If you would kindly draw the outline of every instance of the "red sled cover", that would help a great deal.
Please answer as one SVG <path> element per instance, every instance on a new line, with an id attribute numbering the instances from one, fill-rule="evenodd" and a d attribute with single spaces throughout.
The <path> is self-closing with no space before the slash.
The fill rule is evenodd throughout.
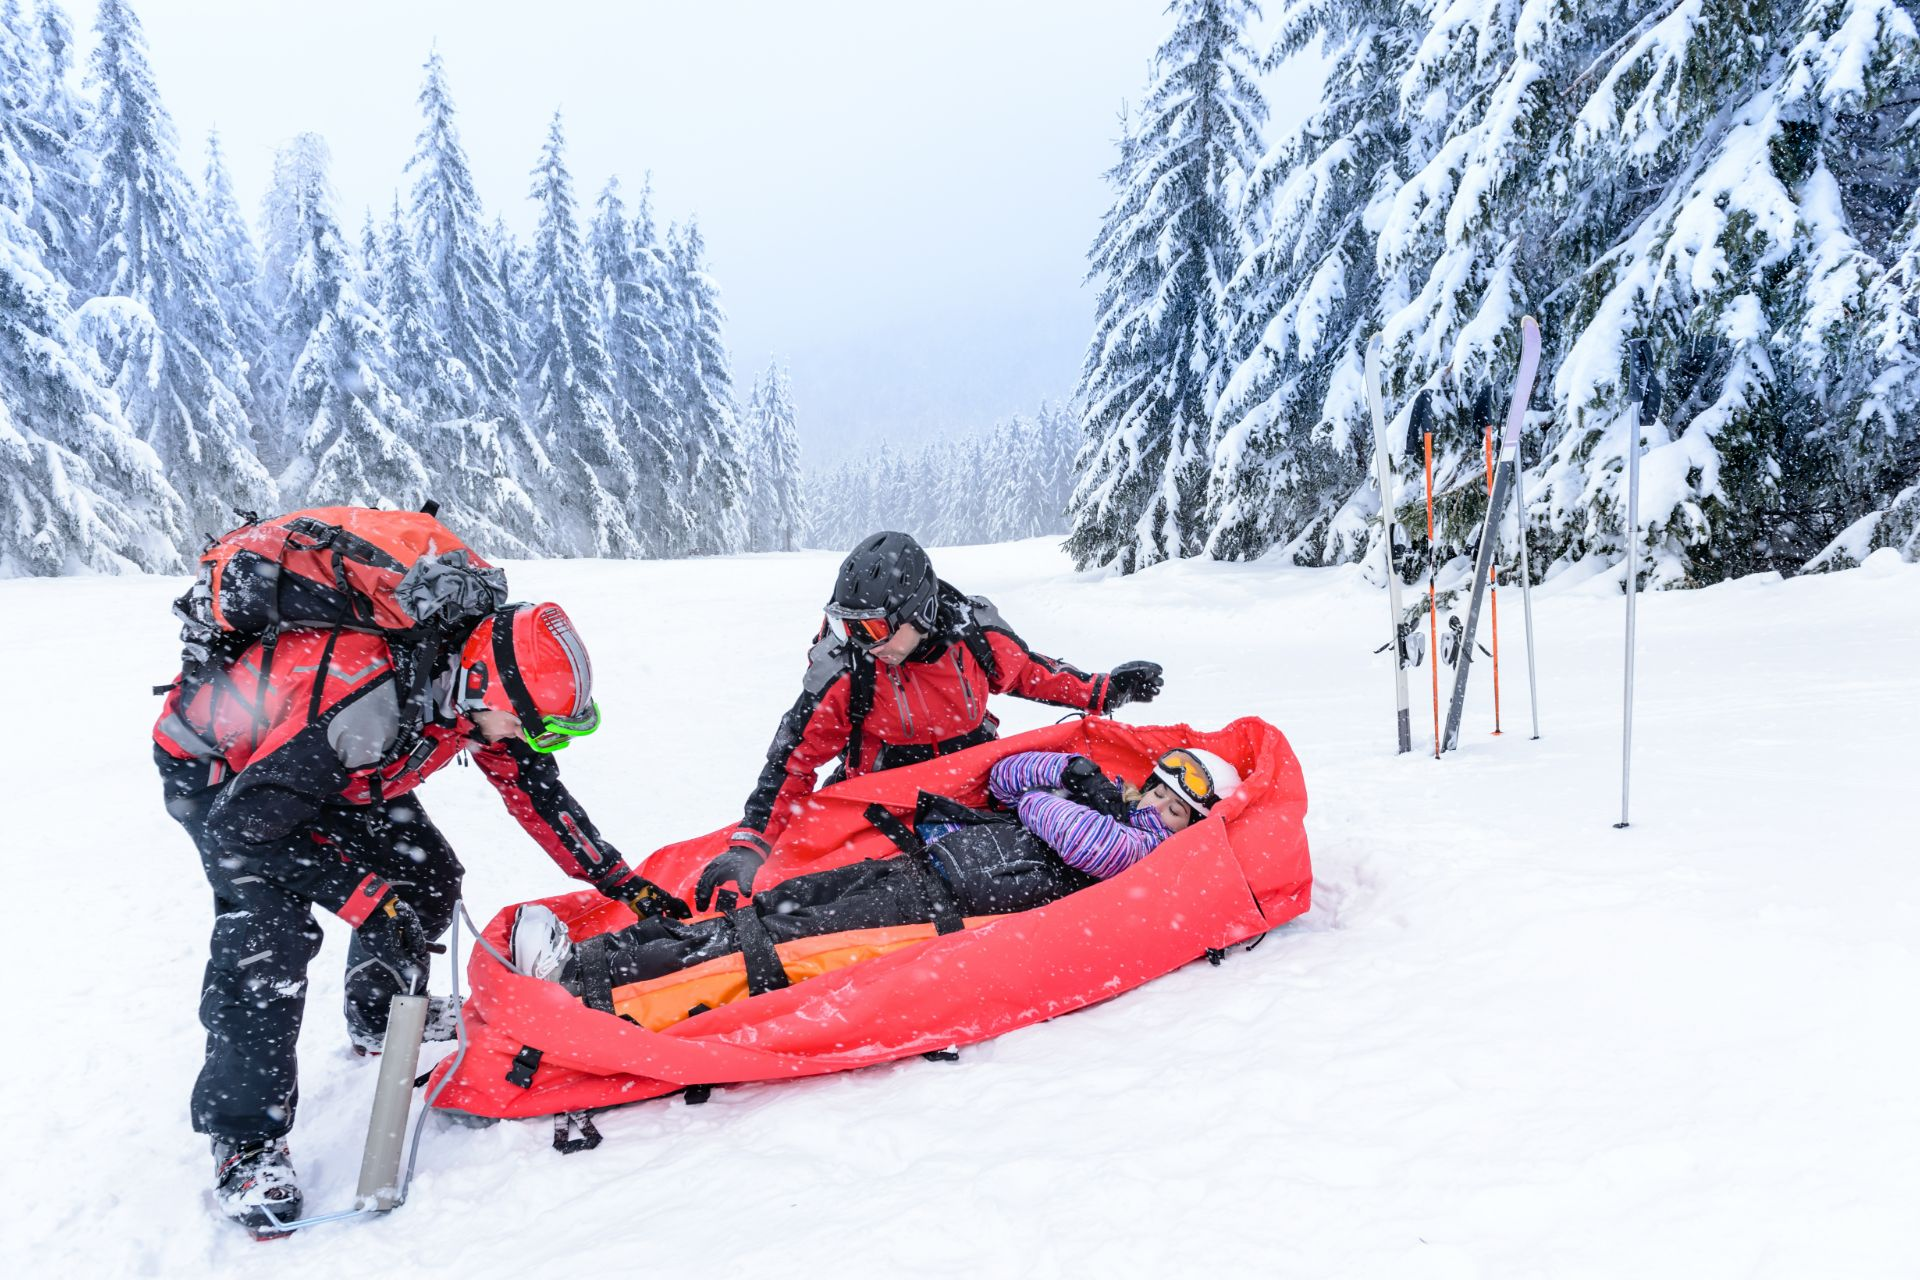
<path id="1" fill-rule="evenodd" d="M 1219 948 L 1254 937 L 1308 910 L 1311 875 L 1304 821 L 1308 802 L 1299 763 L 1281 732 L 1259 718 L 1242 718 L 1215 732 L 1087 718 L 988 743 L 945 757 L 823 788 L 787 828 L 757 880 L 761 885 L 895 851 L 862 814 L 874 802 L 909 817 L 922 790 L 980 805 L 990 764 L 1005 755 L 1028 750 L 1075 751 L 1132 780 L 1144 778 L 1158 754 L 1180 745 L 1216 751 L 1241 770 L 1245 784 L 1211 816 L 1176 834 L 1129 870 L 1036 910 L 1001 916 L 653 1030 L 588 1008 L 555 983 L 522 977 L 476 946 L 469 960 L 468 1051 L 435 1105 L 485 1117 L 533 1117 L 634 1102 L 699 1085 L 782 1079 L 858 1068 L 986 1039 L 1108 999 Z M 729 828 L 656 850 L 640 869 L 648 878 L 688 897 L 703 865 L 723 848 Z M 632 922 L 630 909 L 586 891 L 544 900 L 581 940 Z M 485 938 L 504 955 L 513 908 L 492 920 Z"/>

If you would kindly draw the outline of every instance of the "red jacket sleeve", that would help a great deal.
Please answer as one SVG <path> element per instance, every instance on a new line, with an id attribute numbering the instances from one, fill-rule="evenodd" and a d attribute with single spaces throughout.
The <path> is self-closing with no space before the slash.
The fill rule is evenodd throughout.
<path id="1" fill-rule="evenodd" d="M 794 815 L 795 807 L 814 791 L 818 769 L 847 750 L 851 733 L 850 705 L 851 667 L 842 651 L 828 639 L 815 645 L 801 694 L 779 723 L 757 783 L 744 808 L 741 825 L 761 833 L 772 844 Z M 860 762 L 850 762 L 850 768 L 857 772 Z"/>
<path id="2" fill-rule="evenodd" d="M 535 752 L 518 739 L 511 739 L 474 751 L 473 760 L 501 796 L 511 814 L 567 875 L 607 892 L 634 874 L 617 849 L 606 842 L 560 780 L 558 768 L 550 755 Z"/>
<path id="3" fill-rule="evenodd" d="M 1032 651 L 1012 631 L 988 627 L 984 632 L 996 661 L 991 688 L 994 693 L 1008 693 L 1030 700 L 1097 713 L 1104 709 L 1108 680 L 1104 674 L 1087 674 L 1056 659 Z"/>

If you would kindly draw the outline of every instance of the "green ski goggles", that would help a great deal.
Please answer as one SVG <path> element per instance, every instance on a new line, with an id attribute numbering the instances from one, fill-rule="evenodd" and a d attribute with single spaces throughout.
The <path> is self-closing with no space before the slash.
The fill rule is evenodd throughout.
<path id="1" fill-rule="evenodd" d="M 542 718 L 539 733 L 523 727 L 522 736 L 532 750 L 546 755 L 563 749 L 575 739 L 591 735 L 601 726 L 597 702 L 590 702 L 587 710 L 582 715 L 571 717 L 549 715 Z"/>

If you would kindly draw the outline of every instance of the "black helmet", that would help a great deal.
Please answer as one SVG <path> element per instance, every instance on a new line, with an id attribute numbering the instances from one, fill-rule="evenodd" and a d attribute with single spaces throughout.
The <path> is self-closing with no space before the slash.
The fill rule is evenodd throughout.
<path id="1" fill-rule="evenodd" d="M 868 536 L 854 548 L 840 566 L 832 596 L 825 610 L 834 633 L 867 648 L 883 642 L 900 626 L 910 623 L 925 634 L 932 631 L 938 607 L 938 581 L 926 552 L 910 535 L 898 532 L 882 532 Z M 868 625 L 849 627 L 854 621 Z"/>

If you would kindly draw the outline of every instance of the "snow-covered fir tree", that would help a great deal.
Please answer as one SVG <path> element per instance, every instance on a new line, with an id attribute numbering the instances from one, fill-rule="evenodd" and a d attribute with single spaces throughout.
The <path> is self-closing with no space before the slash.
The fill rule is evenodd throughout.
<path id="1" fill-rule="evenodd" d="M 83 287 L 90 272 L 93 248 L 88 216 L 91 159 L 83 145 L 87 108 L 72 88 L 73 33 L 60 5 L 44 0 L 31 17 L 19 0 L 8 0 L 0 9 L 0 91 L 13 115 L 18 159 L 27 167 L 34 194 L 27 222 L 42 240 L 44 263 L 69 285 Z"/>
<path id="2" fill-rule="evenodd" d="M 747 543 L 751 481 L 733 399 L 729 361 L 722 333 L 724 321 L 717 285 L 706 271 L 704 239 L 693 221 L 669 234 L 665 270 L 669 322 L 673 343 L 668 385 L 679 473 L 686 486 L 686 503 L 693 516 L 690 543 L 679 550 L 681 554 L 723 554 L 741 550 Z"/>
<path id="3" fill-rule="evenodd" d="M 796 433 L 790 379 L 786 368 L 771 361 L 754 386 L 745 413 L 745 429 L 751 466 L 753 497 L 748 549 L 760 551 L 791 551 L 797 548 L 806 522 L 802 504 L 798 437 Z"/>
<path id="4" fill-rule="evenodd" d="M 448 336 L 455 327 L 445 324 L 397 197 L 379 248 L 393 384 L 418 421 L 412 435 L 430 476 L 430 496 L 440 504 L 440 519 L 474 545 L 486 547 L 492 556 L 530 556 L 545 550 L 555 531 L 534 496 L 553 469 L 546 451 L 515 412 L 503 419 L 466 415 L 491 403 L 490 397 L 474 385 L 468 366 L 452 354 Z"/>
<path id="5" fill-rule="evenodd" d="M 369 227 L 366 254 L 375 265 L 376 277 L 383 285 L 379 303 L 386 317 L 393 387 L 416 416 L 426 421 L 439 421 L 458 416 L 464 404 L 472 403 L 472 390 L 467 384 L 466 367 L 454 359 L 430 301 L 426 284 L 396 198 L 383 237 Z"/>
<path id="6" fill-rule="evenodd" d="M 376 227 L 371 208 L 367 208 L 363 213 L 358 262 L 358 276 L 362 294 L 368 303 L 384 312 L 388 305 L 386 274 L 387 250 L 384 239 Z"/>
<path id="7" fill-rule="evenodd" d="M 284 471 L 297 454 L 305 428 L 286 422 L 287 380 L 304 344 L 304 334 L 281 325 L 309 217 L 299 202 L 309 194 L 325 190 L 328 156 L 323 138 L 308 132 L 287 140 L 276 151 L 269 185 L 260 202 L 260 268 L 257 297 L 268 335 L 267 345 L 254 363 L 254 385 L 265 383 L 279 390 L 277 401 L 259 405 L 266 419 L 256 433 L 256 445 L 263 462 L 275 476 Z"/>
<path id="8" fill-rule="evenodd" d="M 407 169 L 414 177 L 412 200 L 413 237 L 427 282 L 431 307 L 451 355 L 465 369 L 464 399 L 456 405 L 459 415 L 503 422 L 516 418 L 514 321 L 501 271 L 506 245 L 487 233 L 467 157 L 455 124 L 455 112 L 442 59 L 435 52 L 426 64 L 427 78 L 418 97 L 425 120 Z"/>
<path id="9" fill-rule="evenodd" d="M 249 421 L 238 389 L 246 387 L 247 362 L 224 314 L 198 198 L 180 168 L 172 125 L 154 83 L 139 22 L 125 0 L 101 0 L 88 79 L 98 103 L 87 139 L 97 167 L 90 218 L 97 247 L 90 279 L 94 296 L 76 310 L 75 332 L 102 362 L 129 422 L 159 454 L 175 487 L 187 503 L 192 534 L 209 535 L 233 526 L 235 509 L 267 511 L 277 499 L 274 482 L 254 452 Z"/>
<path id="10" fill-rule="evenodd" d="M 530 337 L 532 321 L 527 253 L 503 218 L 497 216 L 487 235 L 487 257 L 493 263 L 503 305 L 507 347 L 516 370 L 525 368 L 530 358 Z M 516 376 L 516 411 L 523 407 L 524 396 L 518 394 L 519 385 Z"/>
<path id="11" fill-rule="evenodd" d="M 1920 415 L 1911 407 L 1920 404 L 1920 191 L 1914 193 L 1895 239 L 1891 265 L 1873 286 L 1863 328 L 1871 335 L 1872 378 L 1862 410 L 1853 424 L 1854 447 L 1849 456 L 1849 470 L 1867 495 L 1867 512 L 1851 523 L 1813 563 L 1817 568 L 1839 568 L 1858 563 L 1874 550 L 1890 546 L 1908 560 L 1920 559 Z M 1920 111 L 1908 119 L 1920 120 Z"/>
<path id="12" fill-rule="evenodd" d="M 1405 0 L 1348 0 L 1340 5 L 1287 5 L 1275 55 L 1292 56 L 1319 37 L 1331 68 L 1319 108 L 1298 132 L 1259 161 L 1241 203 L 1242 230 L 1250 249 L 1229 287 L 1233 371 L 1215 412 L 1216 446 L 1209 485 L 1209 549 L 1223 559 L 1256 556 L 1277 543 L 1294 543 L 1308 559 L 1324 555 L 1331 527 L 1346 498 L 1369 472 L 1361 354 L 1374 327 L 1385 285 L 1373 246 L 1379 213 L 1396 189 L 1411 130 L 1400 120 L 1401 74 L 1419 41 L 1419 13 Z"/>
<path id="13" fill-rule="evenodd" d="M 628 515 L 645 555 L 662 556 L 691 541 L 694 518 L 686 503 L 685 487 L 671 440 L 673 421 L 665 383 L 671 347 L 648 196 L 643 190 L 640 216 L 630 223 L 614 177 L 603 189 L 589 237 L 590 262 L 609 359 L 616 431 L 634 462 L 635 484 Z"/>
<path id="14" fill-rule="evenodd" d="M 530 262 L 530 351 L 527 378 L 535 397 L 531 421 L 560 470 L 557 486 L 564 498 L 563 527 L 576 554 L 629 557 L 642 552 L 629 517 L 637 481 L 636 467 L 614 424 L 610 365 L 602 336 L 577 215 L 560 114 L 555 112 L 534 178 L 532 193 L 541 210 Z"/>
<path id="15" fill-rule="evenodd" d="M 247 381 L 235 389 L 241 396 L 256 433 L 271 422 L 284 395 L 284 385 L 274 381 L 274 367 L 268 353 L 271 342 L 270 330 L 259 303 L 260 265 L 258 250 L 233 188 L 216 131 L 208 133 L 207 162 L 201 188 L 208 249 L 221 306 L 238 347 L 248 363 Z"/>
<path id="16" fill-rule="evenodd" d="M 111 391 L 99 381 L 89 360 L 75 357 L 65 344 L 68 287 L 45 263 L 46 244 L 34 227 L 32 171 L 22 157 L 21 125 L 15 108 L 0 95 L 0 410 L 0 575 L 51 575 L 77 571 L 111 572 L 127 568 L 165 573 L 181 567 L 177 547 L 187 540 L 186 512 L 151 448 L 135 437 Z"/>
<path id="17" fill-rule="evenodd" d="M 1226 289 L 1241 256 L 1233 203 L 1260 153 L 1265 104 L 1254 81 L 1253 55 L 1245 43 L 1245 26 L 1259 11 L 1250 0 L 1174 0 L 1175 30 L 1154 56 L 1154 80 L 1110 177 L 1118 193 L 1090 252 L 1091 278 L 1098 282 L 1097 316 L 1080 386 L 1090 445 L 1075 494 L 1068 548 L 1080 568 L 1111 565 L 1126 573 L 1169 558 L 1194 555 L 1203 549 L 1213 413 L 1226 379 Z"/>
<path id="18" fill-rule="evenodd" d="M 297 188 L 286 195 L 300 217 L 287 277 L 276 291 L 283 301 L 275 326 L 282 348 L 293 352 L 282 418 L 300 442 L 294 457 L 279 478 L 284 498 L 300 505 L 360 505 L 412 509 L 429 496 L 427 467 L 409 438 L 417 419 L 389 382 L 390 353 L 382 317 L 361 294 L 354 275 L 353 257 L 333 213 L 325 142 L 308 134 L 295 142 Z"/>
<path id="19" fill-rule="evenodd" d="M 1553 555 L 1570 558 L 1618 547 L 1625 499 L 1619 473 L 1620 341 L 1635 333 L 1651 334 L 1665 353 L 1675 402 L 1649 442 L 1648 473 L 1674 478 L 1642 495 L 1643 539 L 1655 583 L 1696 583 L 1767 568 L 1796 569 L 1833 539 L 1855 502 L 1843 455 L 1890 415 L 1909 418 L 1917 405 L 1875 402 L 1868 369 L 1847 354 L 1875 343 L 1860 327 L 1890 247 L 1874 231 L 1880 176 L 1853 161 L 1866 120 L 1912 113 L 1920 49 L 1911 12 L 1889 0 L 1805 0 L 1763 7 L 1724 3 L 1649 13 L 1612 37 L 1599 66 L 1585 56 L 1591 33 L 1561 29 L 1517 33 L 1518 56 L 1501 83 L 1525 79 L 1533 97 L 1528 62 L 1593 67 L 1567 129 L 1552 140 L 1547 172 L 1565 192 L 1553 242 L 1607 242 L 1604 251 L 1539 274 L 1559 294 L 1548 314 L 1568 336 L 1552 385 L 1556 427 L 1531 528 Z M 1521 194 L 1505 189 L 1500 211 L 1525 203 Z"/>

